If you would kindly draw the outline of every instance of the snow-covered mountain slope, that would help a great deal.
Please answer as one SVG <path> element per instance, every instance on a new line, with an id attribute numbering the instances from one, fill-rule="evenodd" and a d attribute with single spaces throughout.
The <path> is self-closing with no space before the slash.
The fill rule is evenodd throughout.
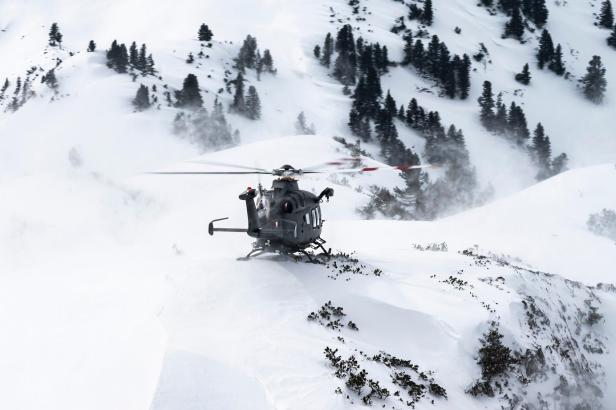
<path id="1" fill-rule="evenodd" d="M 230 216 L 229 225 L 243 226 L 246 211 L 236 196 L 249 181 L 240 175 L 217 178 L 144 175 L 116 185 L 82 169 L 62 177 L 24 177 L 11 188 L 3 184 L 4 198 L 17 198 L 3 203 L 4 227 L 2 269 L 2 325 L 9 337 L 2 339 L 2 408 L 51 408 L 204 408 L 240 408 L 251 402 L 254 408 L 354 408 L 370 390 L 366 386 L 361 397 L 350 391 L 323 354 L 323 348 L 339 349 L 333 357 L 354 355 L 367 374 L 393 395 L 384 401 L 373 398 L 374 403 L 406 408 L 393 393 L 421 408 L 459 408 L 494 408 L 506 393 L 532 405 L 546 399 L 554 409 L 582 400 L 594 408 L 613 399 L 609 386 L 614 378 L 614 295 L 609 287 L 594 288 L 597 281 L 610 282 L 614 243 L 587 234 L 581 225 L 588 212 L 614 203 L 611 189 L 591 189 L 597 181 L 613 178 L 614 166 L 608 165 L 568 172 L 511 198 L 437 222 L 354 221 L 349 219 L 365 195 L 353 189 L 375 175 L 349 178 L 344 186 L 320 176 L 302 179 L 302 186 L 315 190 L 332 184 L 337 194 L 324 208 L 328 243 L 335 251 L 352 252 L 358 262 L 338 260 L 339 268 L 268 257 L 247 262 L 235 260 L 250 248 L 250 240 L 242 235 L 207 236 L 206 225 L 212 217 Z M 475 362 L 480 336 L 496 321 L 505 344 L 521 356 L 506 377 L 510 386 L 491 399 L 479 399 L 465 393 L 482 375 Z M 201 159 L 222 162 L 234 158 L 246 162 L 273 149 L 294 161 L 343 155 L 339 145 L 326 137 L 304 136 L 277 139 L 207 155 Z M 391 374 L 405 372 L 416 383 L 429 385 L 418 376 L 422 371 L 447 391 L 447 399 L 426 392 L 413 397 L 391 382 Z M 305 318 L 329 301 L 345 310 L 340 332 Z M 392 364 L 380 351 L 412 362 L 419 370 Z M 418 247 L 446 241 L 447 251 L 420 251 Z M 187 161 L 167 169 L 189 169 L 200 166 Z M 499 234 L 491 217 L 505 213 Z M 604 317 L 595 323 L 588 319 L 593 307 Z M 528 385 L 515 382 L 520 374 L 530 379 Z M 360 330 L 354 331 L 345 326 L 350 319 Z M 549 241 L 548 235 L 568 236 L 561 240 Z M 346 272 L 346 263 L 358 272 Z"/>
<path id="2" fill-rule="evenodd" d="M 30 1 L 5 4 L 0 23 L 0 52 L 4 57 L 0 75 L 13 83 L 31 67 L 54 68 L 58 55 L 63 61 L 57 70 L 61 102 L 47 104 L 52 94 L 42 83 L 33 85 L 38 96 L 21 112 L 8 116 L 2 114 L 3 158 L 23 158 L 29 171 L 45 157 L 64 158 L 69 145 L 79 146 L 85 151 L 100 151 L 84 136 L 90 136 L 110 152 L 128 153 L 125 161 L 136 168 L 152 166 L 143 155 L 157 155 L 161 162 L 179 160 L 188 148 L 173 139 L 171 122 L 176 110 L 162 105 L 162 112 L 131 113 L 130 102 L 139 84 L 104 67 L 104 51 L 112 41 L 146 43 L 154 56 L 163 84 L 176 89 L 189 72 L 197 74 L 209 107 L 220 88 L 245 35 L 255 35 L 261 49 L 271 48 L 278 72 L 275 77 L 264 75 L 260 83 L 251 72 L 248 79 L 260 92 L 263 105 L 263 119 L 256 123 L 232 114 L 230 120 L 246 142 L 293 133 L 295 116 L 302 110 L 322 135 L 350 135 L 346 123 L 351 101 L 340 93 L 341 87 L 314 58 L 312 51 L 328 31 L 334 33 L 344 23 L 350 22 L 357 28 L 356 35 L 388 46 L 392 60 L 401 61 L 403 40 L 389 31 L 397 17 L 407 14 L 405 4 L 389 0 L 362 1 L 361 21 L 357 21 L 346 1 L 266 1 L 196 2 L 189 0 L 171 3 L 125 2 L 103 1 L 85 4 L 78 1 Z M 547 27 L 565 51 L 566 67 L 574 79 L 566 80 L 534 66 L 538 32 L 525 34 L 526 44 L 500 37 L 506 16 L 491 16 L 485 9 L 464 1 L 435 1 L 435 22 L 428 32 L 438 35 L 456 53 L 476 54 L 482 42 L 488 50 L 490 63 L 474 61 L 470 99 L 462 102 L 438 97 L 431 84 L 406 67 L 393 68 L 382 78 L 384 90 L 390 89 L 399 104 L 405 104 L 414 96 L 428 109 L 438 109 L 446 124 L 454 123 L 465 131 L 472 161 L 484 186 L 491 184 L 498 195 L 514 192 L 532 183 L 536 172 L 525 153 L 511 147 L 501 138 L 487 133 L 479 124 L 476 102 L 483 80 L 492 81 L 495 92 L 503 92 L 505 102 L 520 102 L 526 111 L 530 127 L 541 121 L 551 138 L 554 153 L 567 152 L 573 167 L 609 162 L 616 152 L 616 144 L 609 128 L 615 97 L 609 80 L 607 102 L 598 107 L 584 100 L 576 85 L 592 55 L 601 54 L 609 75 L 616 66 L 616 53 L 605 44 L 606 31 L 593 26 L 599 2 L 579 3 L 547 1 L 550 15 Z M 205 20 L 216 33 L 208 57 L 192 65 L 184 63 L 188 52 L 199 52 L 196 29 Z M 47 30 L 52 21 L 58 21 L 64 35 L 63 52 L 47 46 Z M 39 144 L 45 123 L 45 134 L 59 142 L 54 151 L 34 155 L 23 144 Z M 513 75 L 527 61 L 531 66 L 533 81 L 528 88 L 514 82 Z M 401 126 L 401 138 L 421 154 L 424 141 Z M 85 158 L 91 168 L 108 170 L 94 154 Z M 99 52 L 85 54 L 88 40 L 97 42 Z M 144 137 L 154 140 L 137 155 L 131 147 L 145 145 Z M 229 103 L 231 95 L 222 93 L 223 100 Z M 461 35 L 454 32 L 456 26 L 462 30 Z M 72 113 L 68 122 L 63 113 Z M 146 86 L 154 80 L 142 79 Z"/>
<path id="3" fill-rule="evenodd" d="M 396 18 L 407 13 L 401 1 L 361 0 L 363 21 L 356 21 L 346 0 L 116 1 L 30 0 L 3 2 L 0 8 L 0 79 L 8 78 L 12 87 L 32 67 L 34 96 L 15 112 L 6 111 L 8 99 L 0 103 L 0 351 L 0 408 L 29 409 L 237 409 L 358 408 L 371 389 L 367 383 L 357 395 L 348 371 L 366 370 L 374 391 L 366 400 L 391 408 L 495 408 L 501 406 L 548 408 L 611 408 L 616 380 L 616 300 L 612 284 L 616 255 L 614 242 L 587 232 L 588 215 L 616 205 L 614 120 L 616 52 L 605 45 L 606 31 L 592 25 L 600 2 L 549 1 L 549 31 L 564 47 L 570 81 L 533 68 L 537 37 L 526 32 L 526 44 L 499 37 L 506 19 L 464 0 L 435 0 L 435 24 L 428 29 L 447 43 L 452 52 L 474 54 L 484 42 L 492 63 L 473 63 L 471 95 L 466 102 L 439 97 L 434 86 L 407 67 L 393 67 L 381 80 L 400 104 L 413 97 L 462 129 L 482 186 L 493 185 L 497 201 L 435 222 L 360 221 L 356 210 L 367 203 L 371 184 L 392 188 L 402 180 L 390 171 L 345 177 L 305 176 L 299 183 L 314 192 L 331 185 L 337 192 L 330 203 L 324 203 L 325 238 L 335 252 L 349 253 L 320 266 L 267 256 L 247 263 L 235 260 L 250 251 L 251 239 L 243 235 L 206 235 L 209 220 L 229 215 L 228 226 L 245 226 L 245 208 L 236 195 L 260 181 L 253 176 L 160 176 L 143 174 L 155 170 L 203 170 L 199 159 L 271 168 L 287 163 L 303 167 L 350 155 L 332 136 L 351 138 L 347 123 L 351 100 L 312 55 L 314 45 L 349 21 L 364 38 L 388 45 L 391 60 L 401 60 L 403 39 L 389 31 Z M 188 72 L 196 74 L 208 109 L 217 96 L 227 107 L 232 99 L 223 82 L 234 77 L 233 61 L 246 34 L 256 35 L 260 48 L 272 50 L 277 76 L 247 72 L 248 82 L 259 89 L 264 117 L 256 122 L 229 112 L 227 118 L 241 133 L 242 145 L 199 157 L 203 149 L 173 133 L 173 120 L 179 109 L 166 104 L 136 113 L 131 104 L 140 83 L 158 86 L 158 101 L 164 101 L 164 92 L 179 89 Z M 541 121 L 551 137 L 554 155 L 566 150 L 572 170 L 533 186 L 536 171 L 527 154 L 480 127 L 476 102 L 484 79 L 524 107 L 531 126 Z M 106 67 L 105 50 L 112 41 L 146 43 L 162 78 L 121 75 Z M 593 54 L 600 54 L 609 73 L 606 103 L 597 107 L 584 100 L 575 85 Z M 501 336 L 511 362 L 488 380 L 477 363 L 482 337 L 492 329 Z M 216 33 L 208 56 L 188 66 L 185 56 L 202 50 L 195 33 L 204 21 Z M 301 110 L 316 127 L 319 135 L 294 136 L 294 121 Z M 63 49 L 47 46 L 47 31 L 54 20 L 64 33 Z M 421 155 L 425 140 L 401 125 L 400 138 Z M 520 86 L 512 77 L 529 61 L 534 79 L 529 87 Z M 40 80 L 54 66 L 59 85 L 57 94 Z M 378 146 L 366 145 L 376 159 L 363 158 L 367 165 L 380 165 Z M 487 389 L 482 376 L 495 397 L 477 397 L 467 392 Z M 89 39 L 99 44 L 96 52 L 85 53 Z"/>

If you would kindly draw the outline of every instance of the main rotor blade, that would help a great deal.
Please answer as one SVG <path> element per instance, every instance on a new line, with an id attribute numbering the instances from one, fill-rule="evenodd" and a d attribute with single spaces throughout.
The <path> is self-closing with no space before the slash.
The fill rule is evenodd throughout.
<path id="1" fill-rule="evenodd" d="M 263 172 L 250 171 L 242 172 L 244 171 L 211 172 L 198 172 L 200 171 L 192 172 L 185 172 L 179 171 L 181 172 L 150 172 L 147 174 L 162 175 L 251 175 L 260 174 L 271 175 L 271 172 Z"/>
<path id="2" fill-rule="evenodd" d="M 371 172 L 381 170 L 407 171 L 410 170 L 419 169 L 436 168 L 438 165 L 427 164 L 425 165 L 399 165 L 395 166 L 373 167 L 367 167 L 351 169 L 346 169 L 327 171 L 324 173 L 337 174 L 347 174 L 360 173 Z"/>
<path id="3" fill-rule="evenodd" d="M 231 168 L 242 169 L 263 172 L 268 172 L 268 170 L 262 168 L 246 166 L 242 165 L 234 164 L 227 163 L 214 161 L 198 160 L 190 161 L 190 162 L 195 163 L 218 166 L 223 166 Z"/>

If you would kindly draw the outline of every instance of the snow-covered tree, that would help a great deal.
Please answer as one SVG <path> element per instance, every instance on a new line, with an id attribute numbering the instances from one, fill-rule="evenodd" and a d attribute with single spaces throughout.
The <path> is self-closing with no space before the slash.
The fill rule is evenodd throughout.
<path id="1" fill-rule="evenodd" d="M 495 107 L 494 98 L 491 82 L 485 81 L 483 85 L 483 91 L 481 96 L 479 97 L 478 102 L 481 109 L 480 114 L 480 118 L 481 122 L 486 129 L 491 130 L 493 129 L 494 111 L 494 105 Z"/>
<path id="2" fill-rule="evenodd" d="M 606 70 L 603 66 L 600 56 L 595 55 L 589 63 L 586 74 L 581 81 L 583 86 L 583 91 L 586 98 L 596 104 L 600 104 L 603 101 L 607 85 L 606 74 Z"/>
<path id="3" fill-rule="evenodd" d="M 92 40 L 90 40 L 88 45 L 87 50 L 89 52 L 94 52 L 96 49 L 96 43 Z"/>
<path id="4" fill-rule="evenodd" d="M 199 29 L 198 33 L 198 37 L 199 41 L 203 41 L 207 42 L 211 41 L 213 37 L 213 33 L 210 29 L 207 24 L 202 24 Z"/>
<path id="5" fill-rule="evenodd" d="M 49 35 L 49 45 L 52 46 L 61 46 L 63 36 L 60 31 L 58 24 L 54 22 L 52 24 L 50 28 Z"/>
<path id="6" fill-rule="evenodd" d="M 183 83 L 183 86 L 181 90 L 176 91 L 176 106 L 182 108 L 187 108 L 195 110 L 203 106 L 203 100 L 201 94 L 198 80 L 196 76 L 192 74 L 188 74 Z"/>
<path id="7" fill-rule="evenodd" d="M 531 79 L 531 75 L 529 69 L 529 65 L 528 63 L 524 65 L 522 72 L 515 75 L 515 80 L 521 83 L 522 84 L 527 85 L 529 84 Z"/>
<path id="8" fill-rule="evenodd" d="M 307 125 L 306 117 L 303 111 L 298 114 L 295 124 L 295 130 L 298 135 L 312 135 L 316 134 L 316 130 L 314 124 Z"/>
<path id="9" fill-rule="evenodd" d="M 255 87 L 251 85 L 248 89 L 248 92 L 246 98 L 246 111 L 245 113 L 247 117 L 253 120 L 261 119 L 261 104 L 259 96 Z"/>
<path id="10" fill-rule="evenodd" d="M 608 29 L 612 29 L 614 25 L 614 15 L 611 2 L 610 0 L 605 0 L 602 4 L 599 19 L 599 26 Z"/>
<path id="11" fill-rule="evenodd" d="M 148 87 L 142 84 L 141 84 L 137 91 L 135 98 L 133 100 L 133 105 L 137 111 L 142 111 L 147 109 L 151 106 Z"/>

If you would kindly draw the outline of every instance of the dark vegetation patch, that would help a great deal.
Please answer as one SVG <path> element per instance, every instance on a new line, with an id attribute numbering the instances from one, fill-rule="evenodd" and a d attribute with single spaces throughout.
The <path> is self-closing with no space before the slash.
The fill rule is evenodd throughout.
<path id="1" fill-rule="evenodd" d="M 412 244 L 413 248 L 420 251 L 446 252 L 448 251 L 448 247 L 446 243 L 442 242 L 443 243 L 430 243 L 425 245 L 417 244 Z"/>
<path id="2" fill-rule="evenodd" d="M 343 319 L 346 315 L 341 307 L 334 306 L 331 301 L 327 301 L 317 312 L 311 312 L 307 317 L 307 321 L 315 322 L 327 328 L 340 331 L 345 326 L 352 330 L 357 331 L 360 329 L 358 327 L 353 321 L 349 320 L 346 325 L 343 323 Z M 340 341 L 344 343 L 344 339 Z"/>
<path id="3" fill-rule="evenodd" d="M 447 398 L 447 391 L 433 379 L 432 372 L 420 371 L 419 366 L 406 359 L 398 358 L 385 352 L 380 352 L 376 355 L 370 356 L 362 351 L 355 350 L 364 364 L 377 364 L 388 369 L 390 380 L 379 380 L 375 377 L 371 377 L 370 373 L 362 366 L 354 354 L 345 359 L 338 353 L 338 349 L 326 347 L 324 351 L 325 357 L 334 371 L 335 376 L 345 382 L 346 394 L 341 387 L 335 389 L 336 394 L 345 394 L 347 399 L 352 405 L 357 400 L 366 405 L 370 406 L 374 404 L 395 409 L 399 406 L 414 408 L 417 403 L 428 395 L 434 398 Z"/>
<path id="4" fill-rule="evenodd" d="M 333 255 L 332 255 L 330 259 L 324 262 L 325 267 L 332 272 L 327 276 L 334 280 L 341 278 L 347 281 L 350 281 L 352 276 L 381 276 L 383 272 L 381 269 L 367 266 L 359 261 L 354 252 L 349 253 L 339 252 Z"/>

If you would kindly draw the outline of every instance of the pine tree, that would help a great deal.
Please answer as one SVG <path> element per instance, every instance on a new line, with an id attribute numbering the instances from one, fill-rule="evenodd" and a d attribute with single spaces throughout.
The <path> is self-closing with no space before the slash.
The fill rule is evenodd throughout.
<path id="1" fill-rule="evenodd" d="M 532 149 L 539 171 L 537 178 L 540 181 L 549 177 L 551 173 L 551 144 L 549 138 L 545 134 L 544 128 L 541 123 L 538 123 L 533 135 L 532 144 Z"/>
<path id="2" fill-rule="evenodd" d="M 237 68 L 243 73 L 245 73 L 245 68 L 253 69 L 256 65 L 257 40 L 252 35 L 248 35 L 244 41 L 243 45 L 240 49 L 238 56 L 235 60 Z"/>
<path id="3" fill-rule="evenodd" d="M 531 75 L 529 69 L 529 65 L 528 63 L 524 65 L 522 72 L 515 75 L 515 80 L 525 85 L 529 85 L 531 79 Z"/>
<path id="4" fill-rule="evenodd" d="M 322 51 L 321 62 L 321 64 L 329 68 L 331 64 L 331 59 L 334 49 L 334 44 L 333 39 L 331 35 L 331 33 L 327 33 L 324 43 Z"/>
<path id="5" fill-rule="evenodd" d="M 521 39 L 524 33 L 524 26 L 520 11 L 518 7 L 515 7 L 512 12 L 510 21 L 506 25 L 504 35 L 506 37 L 514 37 L 519 40 Z"/>
<path id="6" fill-rule="evenodd" d="M 515 143 L 521 146 L 530 138 L 530 133 L 528 129 L 527 122 L 525 115 L 521 107 L 512 102 L 510 107 L 507 126 L 508 126 L 509 135 Z"/>
<path id="7" fill-rule="evenodd" d="M 115 61 L 115 68 L 117 72 L 122 73 L 126 73 L 128 69 L 129 60 L 127 48 L 126 48 L 125 44 L 121 44 L 118 49 L 117 57 Z"/>
<path id="8" fill-rule="evenodd" d="M 201 95 L 198 81 L 197 77 L 193 74 L 188 74 L 183 83 L 183 87 L 181 91 L 176 91 L 177 106 L 183 108 L 187 108 L 195 110 L 201 108 L 203 105 L 203 100 Z"/>
<path id="9" fill-rule="evenodd" d="M 259 61 L 262 63 L 264 71 L 269 73 L 274 74 L 276 73 L 276 69 L 274 67 L 273 59 L 271 53 L 269 49 L 266 49 L 263 54 L 263 58 Z"/>
<path id="10" fill-rule="evenodd" d="M 437 35 L 433 35 L 433 36 L 430 42 L 425 56 L 426 70 L 432 77 L 437 77 L 440 69 L 439 64 L 440 63 L 439 54 L 441 50 L 441 46 L 440 41 Z"/>
<path id="11" fill-rule="evenodd" d="M 321 47 L 319 45 L 315 45 L 314 50 L 313 48 L 313 53 L 316 59 L 320 59 L 321 55 Z"/>
<path id="12" fill-rule="evenodd" d="M 191 64 L 194 62 L 194 57 L 192 53 L 193 52 L 189 52 L 188 56 L 186 60 L 186 63 Z"/>
<path id="13" fill-rule="evenodd" d="M 412 52 L 411 62 L 416 69 L 421 72 L 424 72 L 426 66 L 425 49 L 422 40 L 417 40 L 413 48 L 413 54 Z"/>
<path id="14" fill-rule="evenodd" d="M 144 75 L 146 74 L 147 64 L 147 48 L 145 44 L 142 44 L 140 48 L 140 49 L 136 64 L 135 66 L 137 70 L 141 71 Z"/>
<path id="15" fill-rule="evenodd" d="M 60 32 L 60 30 L 58 24 L 54 22 L 52 24 L 50 28 L 49 35 L 49 45 L 52 46 L 56 46 L 61 45 L 62 40 L 63 36 Z"/>
<path id="16" fill-rule="evenodd" d="M 551 166 L 552 170 L 552 174 L 555 175 L 559 174 L 567 170 L 568 159 L 567 154 L 563 153 L 553 159 Z"/>
<path id="17" fill-rule="evenodd" d="M 481 109 L 480 114 L 480 118 L 481 122 L 486 129 L 492 130 L 494 125 L 494 98 L 492 90 L 492 85 L 490 81 L 485 81 L 483 85 L 483 91 L 481 96 L 478 100 Z"/>
<path id="18" fill-rule="evenodd" d="M 138 56 L 139 56 L 137 47 L 136 42 L 133 41 L 129 49 L 129 63 L 131 67 L 136 68 L 138 63 Z"/>
<path id="19" fill-rule="evenodd" d="M 356 80 L 356 70 L 357 66 L 355 42 L 351 26 L 347 24 L 338 31 L 335 43 L 335 48 L 338 53 L 338 56 L 335 62 L 333 76 L 343 84 L 349 86 L 355 84 Z"/>
<path id="20" fill-rule="evenodd" d="M 614 25 L 614 16 L 610 0 L 605 0 L 602 4 L 600 13 L 599 22 L 599 26 L 604 28 L 611 29 Z"/>
<path id="21" fill-rule="evenodd" d="M 481 4 L 486 7 L 491 7 L 493 4 L 493 0 L 481 0 Z"/>
<path id="22" fill-rule="evenodd" d="M 420 21 L 424 24 L 428 26 L 431 26 L 433 22 L 434 16 L 432 2 L 432 0 L 425 0 L 423 11 L 422 10 Z"/>
<path id="23" fill-rule="evenodd" d="M 389 90 L 388 89 L 387 95 L 385 99 L 384 105 L 384 109 L 390 117 L 395 118 L 397 115 L 397 105 L 394 99 L 391 95 Z"/>
<path id="24" fill-rule="evenodd" d="M 468 55 L 464 54 L 460 63 L 457 70 L 457 84 L 459 91 L 461 100 L 467 99 L 469 95 L 471 84 L 470 74 L 471 70 L 471 61 Z"/>
<path id="25" fill-rule="evenodd" d="M 155 64 L 153 59 L 152 54 L 149 54 L 146 60 L 146 64 L 145 73 L 148 75 L 154 75 L 156 72 L 155 67 L 154 69 Z"/>
<path id="26" fill-rule="evenodd" d="M 553 72 L 560 76 L 564 75 L 565 71 L 566 71 L 564 66 L 562 49 L 560 44 L 558 44 L 555 50 L 553 58 L 548 67 Z"/>
<path id="27" fill-rule="evenodd" d="M 403 59 L 402 64 L 410 64 L 413 58 L 413 40 L 412 33 L 411 33 L 404 35 L 405 44 L 403 50 L 403 55 L 404 55 Z"/>
<path id="28" fill-rule="evenodd" d="M 547 29 L 544 29 L 540 40 L 538 53 L 537 55 L 538 65 L 540 69 L 543 69 L 545 65 L 549 63 L 553 59 L 554 55 L 554 47 L 552 39 Z"/>
<path id="29" fill-rule="evenodd" d="M 42 82 L 44 83 L 52 89 L 56 91 L 58 87 L 58 83 L 57 78 L 55 74 L 55 69 L 50 69 L 42 78 Z"/>
<path id="30" fill-rule="evenodd" d="M 547 23 L 549 12 L 547 8 L 544 0 L 534 0 L 532 15 L 531 19 L 537 26 L 541 28 Z"/>
<path id="31" fill-rule="evenodd" d="M 613 48 L 615 48 L 616 50 L 616 24 L 610 36 L 607 40 L 607 44 Z"/>
<path id="32" fill-rule="evenodd" d="M 241 71 L 239 71 L 237 76 L 235 80 L 233 80 L 233 84 L 235 87 L 235 92 L 233 102 L 231 105 L 231 109 L 236 112 L 241 113 L 246 113 L 246 104 L 244 92 L 244 83 L 245 81 Z"/>
<path id="33" fill-rule="evenodd" d="M 600 104 L 603 100 L 607 85 L 606 74 L 606 69 L 603 67 L 600 56 L 593 56 L 592 60 L 590 61 L 587 69 L 587 73 L 582 80 L 584 95 L 591 101 L 596 104 Z"/>
<path id="34" fill-rule="evenodd" d="M 198 40 L 201 41 L 207 42 L 211 41 L 213 37 L 213 33 L 206 24 L 202 24 L 199 29 L 198 34 Z"/>
<path id="35" fill-rule="evenodd" d="M 507 109 L 505 105 L 502 101 L 502 95 L 503 94 L 499 93 L 497 98 L 496 105 L 496 111 L 493 124 L 493 130 L 501 134 L 505 133 L 508 127 L 507 118 Z"/>
<path id="36" fill-rule="evenodd" d="M 151 106 L 148 87 L 142 84 L 141 84 L 137 91 L 136 96 L 133 101 L 133 105 L 137 111 L 142 111 L 147 109 Z"/>
<path id="37" fill-rule="evenodd" d="M 88 45 L 87 50 L 89 52 L 94 52 L 96 49 L 96 43 L 92 40 L 90 40 Z"/>
<path id="38" fill-rule="evenodd" d="M 248 93 L 246 97 L 246 114 L 251 120 L 256 120 L 261 118 L 261 105 L 259 97 L 257 91 L 255 87 L 251 85 L 248 89 Z"/>

